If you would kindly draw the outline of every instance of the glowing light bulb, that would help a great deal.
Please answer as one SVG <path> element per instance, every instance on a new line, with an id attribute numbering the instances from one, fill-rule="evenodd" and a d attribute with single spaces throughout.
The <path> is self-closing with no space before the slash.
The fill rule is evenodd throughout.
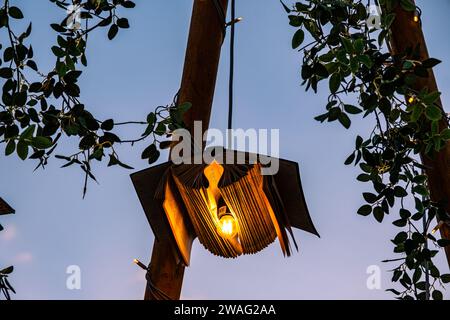
<path id="1" fill-rule="evenodd" d="M 228 239 L 234 238 L 237 234 L 238 229 L 237 222 L 233 215 L 231 213 L 227 212 L 226 211 L 226 207 L 221 207 L 219 210 L 219 214 L 218 231 L 221 236 L 225 238 L 230 238 Z"/>
<path id="2" fill-rule="evenodd" d="M 417 9 L 414 14 L 413 20 L 415 23 L 419 23 L 420 21 L 421 13 L 420 9 Z"/>
<path id="3" fill-rule="evenodd" d="M 410 96 L 408 99 L 408 103 L 411 104 L 415 101 L 415 97 L 414 96 Z"/>
<path id="4" fill-rule="evenodd" d="M 440 221 L 436 227 L 432 229 L 434 230 L 431 231 L 431 234 L 434 234 L 443 226 L 444 222 L 442 221 Z"/>
<path id="5" fill-rule="evenodd" d="M 147 270 L 147 268 L 142 262 L 137 259 L 134 259 L 133 262 L 141 268 L 145 270 Z"/>

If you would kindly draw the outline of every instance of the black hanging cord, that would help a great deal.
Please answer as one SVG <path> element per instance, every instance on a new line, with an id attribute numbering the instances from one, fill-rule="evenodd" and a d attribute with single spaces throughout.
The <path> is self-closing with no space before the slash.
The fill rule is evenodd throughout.
<path id="1" fill-rule="evenodd" d="M 230 47 L 230 62 L 229 85 L 229 104 L 228 125 L 228 129 L 231 130 L 232 128 L 233 102 L 234 86 L 234 54 L 235 34 L 236 12 L 235 4 L 235 0 L 231 0 L 231 24 Z M 228 146 L 231 147 L 231 145 Z"/>
<path id="2" fill-rule="evenodd" d="M 217 10 L 219 18 L 223 24 L 224 28 L 224 37 L 225 39 L 226 29 L 229 25 L 231 29 L 230 40 L 230 59 L 229 82 L 229 103 L 228 118 L 227 129 L 231 130 L 232 128 L 233 107 L 234 87 L 234 73 L 235 37 L 235 24 L 240 20 L 236 18 L 236 0 L 230 0 L 231 4 L 231 20 L 228 24 L 226 21 L 225 11 L 221 4 L 218 0 L 212 0 Z M 228 147 L 231 147 L 231 142 L 229 139 L 228 143 Z"/>

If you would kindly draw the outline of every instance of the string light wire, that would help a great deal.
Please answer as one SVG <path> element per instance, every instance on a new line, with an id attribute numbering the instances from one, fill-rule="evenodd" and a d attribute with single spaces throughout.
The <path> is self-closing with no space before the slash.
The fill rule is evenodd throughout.
<path id="1" fill-rule="evenodd" d="M 228 125 L 227 129 L 231 130 L 232 128 L 233 105 L 234 91 L 234 65 L 235 43 L 235 25 L 237 21 L 236 18 L 236 7 L 235 0 L 231 0 L 231 23 L 230 28 L 231 26 L 230 43 L 230 60 L 229 83 L 229 104 Z"/>

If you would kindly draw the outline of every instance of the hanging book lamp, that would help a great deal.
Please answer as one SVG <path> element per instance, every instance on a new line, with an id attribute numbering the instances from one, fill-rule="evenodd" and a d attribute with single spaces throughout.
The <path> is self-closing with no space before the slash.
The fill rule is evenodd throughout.
<path id="1" fill-rule="evenodd" d="M 231 150 L 238 157 L 243 156 L 246 160 L 244 164 L 223 164 L 216 160 L 208 164 L 187 164 L 175 165 L 169 162 L 135 173 L 131 177 L 147 217 L 156 237 L 164 236 L 157 232 L 164 229 L 157 225 L 161 221 L 166 221 L 170 227 L 177 249 L 176 256 L 180 257 L 185 265 L 189 265 L 192 243 L 197 236 L 202 245 L 213 254 L 227 258 L 235 258 L 243 254 L 254 254 L 264 249 L 278 238 L 283 254 L 289 256 L 291 252 L 290 240 L 298 250 L 291 228 L 297 228 L 318 235 L 308 211 L 301 185 L 298 164 L 294 162 L 280 159 L 278 173 L 274 175 L 261 175 L 261 162 L 249 163 L 249 154 Z"/>
<path id="2" fill-rule="evenodd" d="M 189 265 L 193 241 L 197 238 L 204 247 L 215 255 L 227 258 L 235 258 L 244 254 L 254 254 L 264 249 L 278 238 L 281 249 L 285 256 L 290 256 L 292 249 L 291 243 L 298 250 L 293 234 L 292 228 L 297 228 L 318 235 L 308 211 L 301 184 L 298 163 L 264 156 L 266 161 L 258 161 L 263 156 L 237 151 L 227 150 L 221 147 L 214 147 L 213 153 L 206 150 L 207 154 L 222 155 L 207 163 L 176 165 L 170 161 L 136 173 L 131 176 L 136 191 L 155 236 L 162 243 L 174 243 L 174 255 L 179 262 Z M 213 0 L 224 28 L 231 27 L 228 129 L 232 129 L 235 24 L 242 19 L 235 17 L 235 0 L 231 0 L 231 23 L 225 23 L 225 13 L 218 0 Z M 262 175 L 263 163 L 272 163 L 279 162 L 279 169 L 274 175 Z M 223 163 L 223 154 L 232 154 L 234 159 L 244 159 L 236 164 Z M 169 229 L 171 233 L 164 232 Z"/>

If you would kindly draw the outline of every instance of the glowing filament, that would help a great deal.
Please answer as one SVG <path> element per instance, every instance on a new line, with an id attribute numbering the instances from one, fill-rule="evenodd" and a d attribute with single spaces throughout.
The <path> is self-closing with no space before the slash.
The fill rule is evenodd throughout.
<path id="1" fill-rule="evenodd" d="M 228 239 L 234 238 L 237 234 L 237 224 L 236 220 L 232 214 L 225 211 L 227 207 L 221 207 L 220 209 L 218 227 L 218 231 L 221 236 L 225 238 L 230 238 Z"/>

